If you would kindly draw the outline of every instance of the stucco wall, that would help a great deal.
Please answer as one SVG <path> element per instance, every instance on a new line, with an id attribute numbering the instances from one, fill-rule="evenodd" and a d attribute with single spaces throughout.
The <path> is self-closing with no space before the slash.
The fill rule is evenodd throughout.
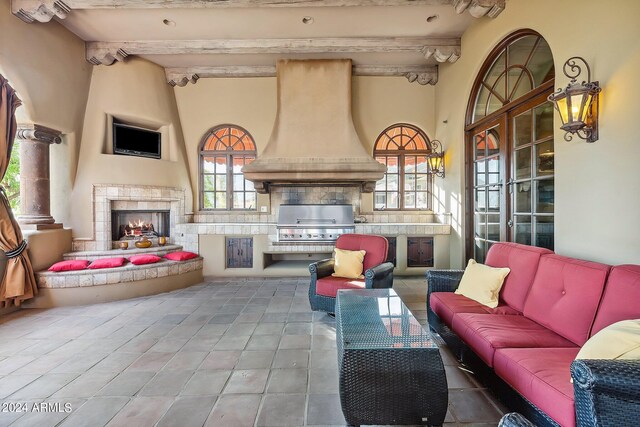
<path id="1" fill-rule="evenodd" d="M 51 147 L 51 213 L 58 222 L 69 224 L 71 212 L 69 197 L 75 175 L 84 114 L 91 77 L 92 66 L 85 61 L 84 42 L 56 22 L 27 24 L 10 13 L 10 0 L 0 0 L 0 73 L 5 76 L 16 90 L 24 104 L 17 111 L 18 120 L 22 122 L 32 122 L 58 129 L 64 133 L 62 144 Z"/>
<path id="2" fill-rule="evenodd" d="M 193 185 L 194 209 L 198 209 L 198 152 L 200 141 L 207 130 L 218 124 L 230 123 L 245 127 L 255 139 L 259 155 L 269 140 L 276 115 L 276 78 L 236 78 L 234 79 L 200 79 L 197 84 L 174 88 L 184 133 L 191 178 Z M 434 86 L 421 86 L 416 83 L 410 83 L 403 77 L 354 77 L 352 83 L 352 110 L 355 127 L 368 152 L 372 153 L 375 140 L 381 131 L 390 125 L 399 122 L 407 122 L 419 126 L 432 138 L 434 131 Z M 363 195 L 362 206 L 363 210 L 370 211 L 373 203 L 371 195 Z M 268 205 L 268 197 L 259 196 L 258 206 Z M 326 129 L 329 136 L 332 130 Z"/>
<path id="3" fill-rule="evenodd" d="M 187 210 L 191 205 L 191 187 L 180 122 L 172 88 L 167 84 L 163 68 L 142 59 L 133 58 L 124 63 L 117 63 L 111 66 L 97 66 L 93 68 L 93 75 L 87 105 L 75 187 L 72 196 L 74 237 L 91 238 L 93 233 L 92 226 L 91 193 L 93 184 L 123 184 L 164 186 L 185 189 Z M 110 117 L 114 117 L 134 124 L 163 129 L 162 148 L 162 159 L 156 159 L 108 154 L 112 151 Z"/>
<path id="4" fill-rule="evenodd" d="M 640 222 L 637 215 L 640 210 L 640 168 L 636 165 L 640 155 L 638 139 L 640 132 L 640 104 L 636 101 L 640 89 L 640 43 L 640 26 L 636 23 L 640 12 L 640 1 L 622 0 L 605 4 L 597 0 L 536 1 L 510 0 L 505 11 L 494 20 L 484 18 L 474 23 L 462 37 L 462 57 L 454 64 L 440 65 L 440 80 L 436 87 L 436 136 L 445 143 L 447 175 L 445 180 L 436 181 L 438 198 L 437 211 L 452 211 L 454 228 L 451 237 L 451 267 L 461 267 L 464 263 L 464 137 L 465 111 L 474 78 L 491 49 L 509 33 L 522 28 L 531 28 L 544 36 L 552 49 L 556 70 L 556 87 L 565 87 L 569 80 L 561 73 L 562 64 L 571 56 L 583 56 L 592 68 L 592 79 L 599 80 L 602 88 L 600 118 L 600 140 L 591 145 L 575 138 L 573 142 L 565 142 L 556 117 L 555 136 L 555 250 L 559 254 L 610 263 L 640 263 Z"/>

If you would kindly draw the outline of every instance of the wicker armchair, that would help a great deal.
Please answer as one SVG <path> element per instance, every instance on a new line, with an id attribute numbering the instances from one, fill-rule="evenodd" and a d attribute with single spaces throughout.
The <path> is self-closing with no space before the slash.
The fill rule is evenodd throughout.
<path id="1" fill-rule="evenodd" d="M 366 252 L 363 263 L 364 267 L 364 279 L 339 279 L 331 276 L 334 271 L 334 259 L 326 259 L 309 265 L 310 277 L 309 298 L 312 310 L 334 313 L 335 309 L 335 295 L 338 289 L 385 288 L 391 288 L 393 284 L 393 264 L 385 261 L 387 256 L 388 248 L 388 241 L 383 236 L 354 234 L 345 234 L 340 236 L 336 242 L 336 248 L 348 250 L 365 250 Z"/>

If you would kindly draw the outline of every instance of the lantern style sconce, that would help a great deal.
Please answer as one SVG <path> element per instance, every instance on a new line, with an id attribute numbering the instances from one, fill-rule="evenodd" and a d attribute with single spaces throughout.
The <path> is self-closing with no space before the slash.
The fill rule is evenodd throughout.
<path id="1" fill-rule="evenodd" d="M 437 140 L 430 141 L 431 149 L 431 153 L 428 157 L 429 169 L 430 174 L 444 178 L 445 174 L 444 161 L 444 153 L 441 142 Z"/>
<path id="2" fill-rule="evenodd" d="M 590 69 L 584 58 L 575 56 L 568 59 L 563 66 L 563 74 L 572 80 L 565 89 L 559 89 L 548 97 L 548 101 L 553 101 L 555 109 L 560 113 L 562 124 L 561 129 L 566 131 L 564 139 L 571 142 L 574 134 L 587 142 L 595 142 L 598 138 L 598 110 L 599 104 L 598 100 L 601 89 L 596 81 L 591 83 Z M 582 72 L 582 67 L 575 62 L 582 62 L 586 68 L 587 80 L 581 83 L 577 83 L 577 78 Z"/>

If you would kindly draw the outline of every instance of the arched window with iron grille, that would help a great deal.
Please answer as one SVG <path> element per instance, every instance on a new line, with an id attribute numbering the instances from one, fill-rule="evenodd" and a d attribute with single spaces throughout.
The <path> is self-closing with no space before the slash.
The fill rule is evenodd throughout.
<path id="1" fill-rule="evenodd" d="M 387 166 L 387 171 L 382 179 L 377 182 L 374 194 L 374 210 L 430 210 L 432 206 L 432 176 L 429 172 L 428 157 L 432 151 L 429 138 L 421 129 L 411 124 L 399 123 L 388 127 L 378 136 L 374 148 L 374 156 L 376 160 Z"/>
<path id="2" fill-rule="evenodd" d="M 230 124 L 214 126 L 204 136 L 200 145 L 200 209 L 205 210 L 256 210 L 256 193 L 252 182 L 245 179 L 242 170 L 243 166 L 252 162 L 256 157 L 256 148 L 254 140 L 248 131 L 239 126 Z"/>

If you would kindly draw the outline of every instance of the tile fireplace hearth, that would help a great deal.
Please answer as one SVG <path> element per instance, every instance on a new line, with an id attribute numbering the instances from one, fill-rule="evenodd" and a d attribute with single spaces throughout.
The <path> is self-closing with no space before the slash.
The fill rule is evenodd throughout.
<path id="1" fill-rule="evenodd" d="M 171 187 L 101 184 L 94 184 L 92 198 L 93 210 L 93 236 L 89 238 L 76 238 L 73 242 L 73 251 L 109 251 L 117 247 L 118 240 L 114 236 L 112 224 L 115 218 L 113 212 L 126 211 L 136 211 L 132 218 L 126 221 L 144 221 L 153 223 L 154 231 L 169 237 L 168 243 L 180 243 L 179 234 L 174 233 L 176 224 L 189 222 L 185 210 L 185 190 Z M 168 213 L 168 218 L 150 217 L 145 220 L 141 214 L 156 212 Z M 115 229 L 119 232 L 119 224 Z M 162 234 L 158 229 L 162 227 Z"/>

